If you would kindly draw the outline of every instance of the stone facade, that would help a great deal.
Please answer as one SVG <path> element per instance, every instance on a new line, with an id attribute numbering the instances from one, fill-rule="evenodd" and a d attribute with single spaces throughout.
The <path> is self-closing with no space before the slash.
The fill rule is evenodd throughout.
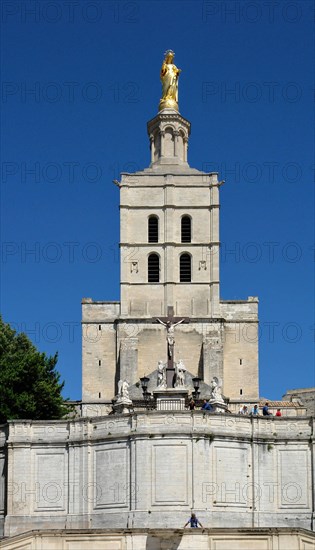
<path id="1" fill-rule="evenodd" d="M 166 330 L 156 322 L 156 317 L 167 315 L 169 306 L 173 307 L 176 316 L 189 318 L 190 322 L 176 327 L 175 360 L 182 359 L 191 376 L 200 376 L 207 385 L 215 375 L 223 380 L 223 394 L 232 399 L 258 399 L 258 298 L 251 297 L 243 301 L 220 301 L 219 249 L 219 191 L 221 184 L 216 173 L 205 173 L 189 167 L 187 156 L 187 147 L 191 124 L 175 111 L 164 110 L 148 123 L 148 131 L 151 147 L 151 163 L 149 168 L 132 174 L 121 174 L 121 182 L 115 182 L 120 190 L 121 302 L 94 302 L 90 299 L 83 300 L 83 401 L 86 405 L 110 403 L 116 392 L 118 380 L 126 378 L 131 384 L 136 384 L 141 376 L 147 375 L 156 369 L 158 361 L 166 359 Z M 152 253 L 158 256 L 158 282 L 148 282 L 148 258 Z M 190 257 L 191 277 L 190 282 L 181 282 L 180 261 L 183 253 Z M 156 235 L 153 243 L 148 233 L 149 220 L 153 216 L 157 222 Z M 182 217 L 190 218 L 190 237 L 182 238 Z"/>
<path id="2" fill-rule="evenodd" d="M 225 529 L 236 528 L 291 528 L 312 530 L 314 516 L 314 420 L 307 417 L 291 419 L 279 418 L 248 418 L 237 415 L 207 414 L 202 411 L 150 411 L 141 413 L 63 421 L 42 422 L 38 421 L 10 421 L 4 432 L 2 452 L 7 457 L 5 490 L 2 494 L 2 507 L 6 506 L 4 536 L 10 537 L 37 529 L 121 529 L 180 529 L 185 523 L 192 509 L 205 527 Z"/>

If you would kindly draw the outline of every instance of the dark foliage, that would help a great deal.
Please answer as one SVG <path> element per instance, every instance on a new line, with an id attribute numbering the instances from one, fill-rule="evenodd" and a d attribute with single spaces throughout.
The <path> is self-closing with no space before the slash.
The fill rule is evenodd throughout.
<path id="1" fill-rule="evenodd" d="M 17 334 L 8 324 L 4 323 L 0 315 L 0 424 L 12 419 L 32 419 L 41 420 L 62 418 L 65 414 L 69 413 L 71 408 L 61 395 L 64 383 L 60 383 L 60 375 L 55 369 L 58 356 L 47 357 L 45 353 L 40 353 L 24 333 Z"/>

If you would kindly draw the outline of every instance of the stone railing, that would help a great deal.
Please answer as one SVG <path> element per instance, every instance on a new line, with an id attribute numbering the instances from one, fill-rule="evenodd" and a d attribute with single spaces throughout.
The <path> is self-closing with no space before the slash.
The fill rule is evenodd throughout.
<path id="1" fill-rule="evenodd" d="M 30 550 L 44 549 L 48 550 L 64 550 L 65 548 L 91 550 L 101 549 L 106 550 L 121 550 L 125 549 L 148 550 L 168 550 L 172 548 L 178 550 L 206 550 L 210 549 L 225 550 L 244 550 L 244 548 L 254 550 L 314 550 L 315 538 L 314 533 L 302 529 L 288 528 L 272 529 L 268 528 L 250 529 L 142 529 L 129 528 L 125 530 L 106 529 L 92 530 L 55 530 L 37 531 L 13 537 L 8 540 L 0 541 L 0 550 L 14 550 L 18 548 Z"/>

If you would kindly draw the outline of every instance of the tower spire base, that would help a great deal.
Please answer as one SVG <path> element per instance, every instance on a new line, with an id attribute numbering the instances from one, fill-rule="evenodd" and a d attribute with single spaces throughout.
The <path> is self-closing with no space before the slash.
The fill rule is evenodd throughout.
<path id="1" fill-rule="evenodd" d="M 180 115 L 175 107 L 171 108 L 168 104 L 157 114 L 155 118 L 149 121 L 147 125 L 151 148 L 151 165 L 166 164 L 180 165 L 187 164 L 187 158 L 188 140 L 190 133 L 190 122 Z M 162 101 L 165 103 L 169 100 L 161 100 L 160 105 Z"/>

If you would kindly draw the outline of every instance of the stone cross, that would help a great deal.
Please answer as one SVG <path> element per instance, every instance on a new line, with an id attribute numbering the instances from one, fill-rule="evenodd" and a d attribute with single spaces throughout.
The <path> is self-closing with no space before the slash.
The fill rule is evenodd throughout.
<path id="1" fill-rule="evenodd" d="M 167 328 L 167 359 L 166 378 L 166 382 L 167 388 L 172 388 L 174 385 L 174 377 L 175 373 L 174 362 L 174 351 L 175 343 L 174 330 L 176 325 L 183 323 L 189 323 L 190 319 L 185 317 L 183 318 L 178 317 L 174 317 L 174 308 L 168 305 L 168 316 L 166 317 L 156 318 L 156 322 L 158 322 Z"/>

